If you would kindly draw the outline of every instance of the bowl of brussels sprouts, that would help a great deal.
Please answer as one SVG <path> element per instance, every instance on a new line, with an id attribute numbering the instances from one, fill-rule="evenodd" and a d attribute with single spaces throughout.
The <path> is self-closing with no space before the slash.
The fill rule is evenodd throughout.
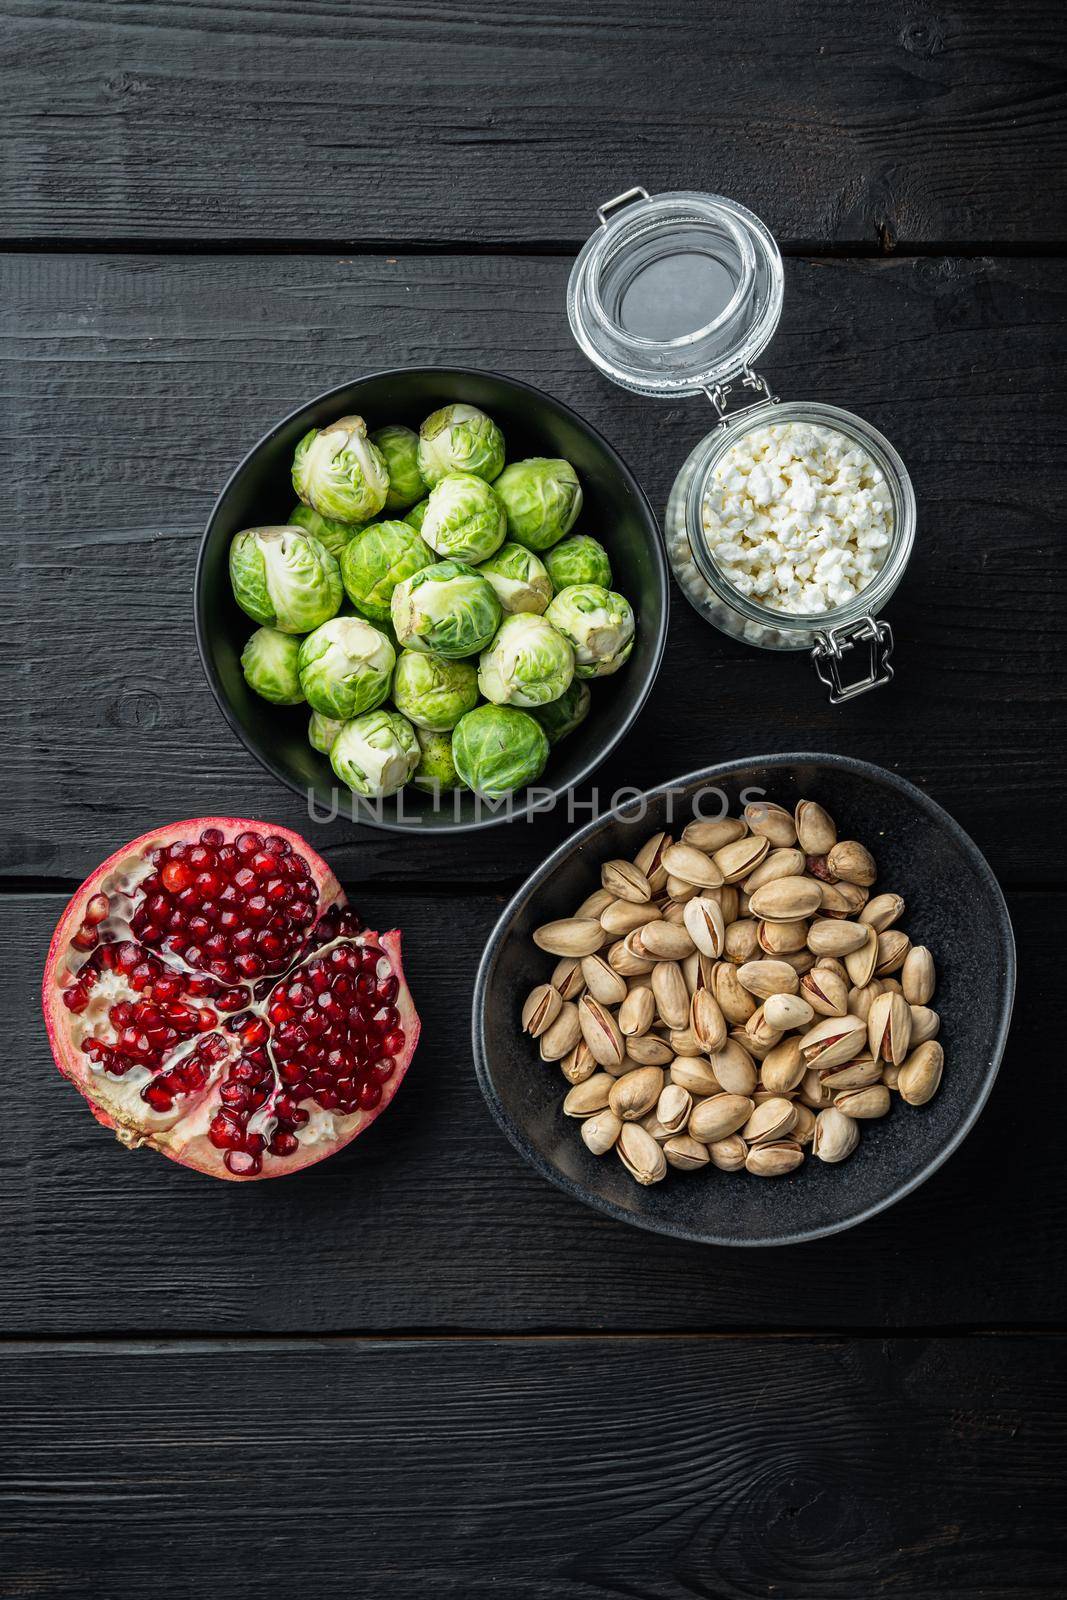
<path id="1" fill-rule="evenodd" d="M 654 513 L 628 467 L 600 434 L 567 406 L 517 379 L 467 369 L 409 368 L 383 372 L 329 391 L 285 417 L 246 455 L 217 499 L 202 541 L 195 582 L 196 636 L 207 679 L 229 724 L 266 768 L 325 815 L 339 811 L 384 828 L 462 831 L 517 817 L 586 780 L 628 731 L 647 697 L 663 654 L 668 612 L 666 564 Z"/>

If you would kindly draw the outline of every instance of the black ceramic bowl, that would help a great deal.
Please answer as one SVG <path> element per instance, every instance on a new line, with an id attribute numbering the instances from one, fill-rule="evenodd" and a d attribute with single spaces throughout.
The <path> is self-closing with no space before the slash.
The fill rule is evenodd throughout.
<path id="1" fill-rule="evenodd" d="M 624 1222 L 696 1241 L 732 1245 L 775 1245 L 822 1236 L 852 1226 L 892 1204 L 922 1183 L 958 1147 L 976 1120 L 994 1082 L 1009 1027 L 1015 980 L 1014 938 L 1001 891 L 975 844 L 939 806 L 896 774 L 843 756 L 783 754 L 723 764 L 680 778 L 649 793 L 625 814 L 610 813 L 572 836 L 529 878 L 498 921 L 481 962 L 474 999 L 473 1034 L 477 1074 L 490 1107 L 509 1139 L 538 1171 L 575 1198 Z M 836 818 L 840 837 L 858 837 L 874 851 L 879 865 L 879 887 L 902 893 L 908 907 L 902 923 L 914 941 L 931 947 L 940 976 L 933 1004 L 941 1015 L 946 1064 L 940 1091 L 928 1105 L 915 1109 L 896 1100 L 887 1118 L 863 1124 L 860 1148 L 847 1162 L 831 1167 L 809 1158 L 794 1174 L 772 1180 L 707 1168 L 693 1175 L 671 1171 L 664 1182 L 646 1189 L 633 1182 L 614 1153 L 594 1158 L 579 1139 L 579 1124 L 560 1112 L 566 1084 L 557 1066 L 540 1063 L 534 1042 L 520 1033 L 520 1008 L 531 987 L 548 979 L 553 960 L 533 946 L 531 932 L 544 922 L 569 914 L 599 883 L 600 863 L 615 857 L 632 857 L 648 835 L 664 827 L 677 835 L 702 793 L 701 815 L 718 816 L 715 787 L 724 792 L 735 815 L 744 790 L 792 808 L 801 796 L 817 800 Z"/>
<path id="2" fill-rule="evenodd" d="M 631 601 L 637 621 L 636 643 L 628 663 L 615 675 L 592 684 L 592 708 L 582 728 L 554 748 L 537 788 L 543 803 L 546 789 L 557 794 L 584 782 L 622 738 L 640 711 L 658 671 L 666 633 L 668 607 L 666 565 L 656 519 L 633 474 L 604 438 L 566 405 L 525 383 L 489 372 L 444 368 L 403 368 L 376 374 L 332 389 L 282 419 L 243 459 L 215 503 L 202 542 L 194 584 L 197 641 L 207 679 L 229 724 L 261 763 L 302 798 L 312 793 L 326 811 L 337 801 L 344 810 L 355 800 L 335 779 L 327 759 L 307 742 L 308 708 L 278 708 L 257 697 L 244 682 L 239 655 L 255 625 L 234 602 L 228 575 L 228 553 L 233 534 L 249 526 L 284 523 L 295 501 L 289 473 L 296 443 L 310 429 L 352 412 L 364 416 L 372 429 L 394 421 L 417 428 L 432 410 L 456 400 L 476 404 L 492 415 L 504 431 L 509 462 L 534 455 L 560 456 L 574 464 L 583 487 L 584 507 L 575 529 L 598 535 L 610 551 L 615 587 Z M 495 810 L 469 794 L 443 796 L 438 808 L 430 797 L 408 787 L 400 797 L 353 809 L 358 820 L 391 829 L 464 831 L 525 813 L 529 805 L 522 791 Z"/>

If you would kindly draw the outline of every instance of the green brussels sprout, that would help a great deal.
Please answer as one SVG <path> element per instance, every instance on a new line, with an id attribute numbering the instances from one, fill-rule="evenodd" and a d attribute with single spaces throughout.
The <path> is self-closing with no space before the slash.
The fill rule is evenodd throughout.
<path id="1" fill-rule="evenodd" d="M 553 596 L 553 586 L 546 566 L 536 554 L 519 544 L 508 542 L 485 561 L 478 564 L 477 569 L 492 586 L 506 613 L 530 612 L 542 613 Z"/>
<path id="2" fill-rule="evenodd" d="M 443 477 L 431 491 L 421 530 L 421 538 L 441 557 L 471 562 L 479 562 L 491 556 L 505 540 L 506 522 L 503 508 L 492 487 L 474 474 L 455 472 Z"/>
<path id="3" fill-rule="evenodd" d="M 567 538 L 557 545 L 546 555 L 545 563 L 553 585 L 557 591 L 569 586 L 584 584 L 595 584 L 609 589 L 612 582 L 612 570 L 607 552 L 597 540 L 587 535 L 578 534 Z"/>
<path id="4" fill-rule="evenodd" d="M 393 699 L 397 709 L 419 728 L 437 732 L 449 731 L 462 716 L 478 702 L 478 676 L 474 666 L 462 660 L 448 660 L 438 656 L 406 650 L 398 658 L 393 685 Z"/>
<path id="5" fill-rule="evenodd" d="M 425 567 L 400 582 L 393 591 L 391 607 L 392 620 L 400 645 L 407 649 L 456 659 L 476 655 L 489 644 L 501 620 L 501 606 L 490 584 L 472 568 L 458 561 L 450 560 Z"/>
<path id="6" fill-rule="evenodd" d="M 525 711 L 494 705 L 482 705 L 465 714 L 452 733 L 452 753 L 458 774 L 467 786 L 490 798 L 500 797 L 539 778 L 548 759 L 549 745 L 547 736 L 537 721 Z"/>
<path id="7" fill-rule="evenodd" d="M 411 781 L 416 788 L 436 794 L 458 790 L 464 786 L 456 770 L 453 754 L 451 734 L 444 732 L 433 732 L 416 727 L 416 734 L 421 752 L 420 760 Z"/>
<path id="8" fill-rule="evenodd" d="M 292 483 L 298 498 L 325 517 L 361 525 L 378 514 L 385 505 L 389 487 L 388 471 L 381 451 L 368 439 L 366 425 L 361 417 L 353 415 L 341 418 L 321 430 L 312 429 L 297 445 L 292 467 Z"/>
<path id="9" fill-rule="evenodd" d="M 344 723 L 330 750 L 331 765 L 336 776 L 355 793 L 367 798 L 381 798 L 395 794 L 408 782 L 421 758 L 421 751 L 412 725 L 397 712 L 378 708 Z"/>
<path id="10" fill-rule="evenodd" d="M 404 513 L 425 495 L 427 487 L 418 468 L 418 434 L 403 425 L 388 425 L 370 433 L 369 438 L 381 453 L 386 465 L 389 486 L 384 508 L 387 513 Z"/>
<path id="11" fill-rule="evenodd" d="M 418 466 L 425 483 L 431 487 L 447 474 L 458 471 L 471 473 L 491 483 L 504 468 L 505 455 L 503 434 L 494 421 L 478 408 L 468 404 L 458 403 L 437 410 L 424 421 L 419 431 Z"/>
<path id="12" fill-rule="evenodd" d="M 344 593 L 337 561 L 316 538 L 292 527 L 270 526 L 247 529 L 235 535 L 230 547 L 229 571 L 235 599 L 244 611 L 256 621 L 286 633 L 306 633 L 337 614 Z"/>
<path id="13" fill-rule="evenodd" d="M 569 687 L 575 672 L 575 657 L 570 642 L 543 616 L 533 613 L 516 613 L 506 617 L 490 646 L 479 658 L 478 685 L 484 698 L 497 705 L 513 704 L 523 708 L 541 705 L 559 698 Z"/>
<path id="14" fill-rule="evenodd" d="M 345 547 L 360 530 L 353 524 L 322 517 L 311 507 L 298 503 L 289 515 L 289 525 L 302 528 L 320 541 L 335 559 L 339 559 Z"/>
<path id="15" fill-rule="evenodd" d="M 294 706 L 306 699 L 299 680 L 298 663 L 300 639 L 269 627 L 261 627 L 248 639 L 241 656 L 241 665 L 246 681 L 255 693 L 274 704 Z"/>
<path id="16" fill-rule="evenodd" d="M 406 521 L 389 520 L 372 524 L 352 540 L 341 557 L 340 566 L 342 581 L 349 598 L 358 610 L 376 622 L 389 620 L 392 593 L 397 583 L 422 568 L 434 564 L 434 554 L 419 535 Z"/>
<path id="17" fill-rule="evenodd" d="M 568 689 L 559 699 L 531 709 L 531 713 L 543 728 L 553 747 L 580 725 L 588 714 L 591 701 L 591 694 L 587 683 L 575 677 Z"/>
<path id="18" fill-rule="evenodd" d="M 327 717 L 317 711 L 313 711 L 309 722 L 308 739 L 312 747 L 321 753 L 328 755 L 333 743 L 344 724 L 343 720 Z"/>
<path id="19" fill-rule="evenodd" d="M 632 650 L 635 622 L 629 602 L 620 594 L 595 584 L 585 584 L 566 587 L 551 602 L 545 614 L 549 621 L 570 640 L 575 652 L 576 674 L 579 678 L 595 678 L 612 674 L 626 662 Z"/>
<path id="20" fill-rule="evenodd" d="M 361 618 L 337 617 L 319 627 L 304 640 L 299 649 L 300 682 L 309 704 L 327 717 L 346 720 L 377 707 L 388 696 L 396 657 L 392 645 L 382 633 Z"/>
<path id="21" fill-rule="evenodd" d="M 420 533 L 429 503 L 428 495 L 405 513 L 403 520 Z"/>
<path id="22" fill-rule="evenodd" d="M 509 538 L 532 550 L 543 551 L 554 545 L 570 531 L 581 510 L 583 499 L 580 483 L 573 467 L 566 460 L 536 457 L 508 465 L 493 486 L 504 504 Z"/>

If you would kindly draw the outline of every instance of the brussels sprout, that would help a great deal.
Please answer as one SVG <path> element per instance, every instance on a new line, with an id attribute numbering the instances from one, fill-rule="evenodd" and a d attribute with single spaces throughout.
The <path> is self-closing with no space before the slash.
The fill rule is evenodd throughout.
<path id="1" fill-rule="evenodd" d="M 235 535 L 230 547 L 229 569 L 234 595 L 241 608 L 256 621 L 286 633 L 306 633 L 337 614 L 344 594 L 337 562 L 316 538 L 291 527 L 269 526 L 245 530 Z"/>
<path id="2" fill-rule="evenodd" d="M 453 757 L 452 740 L 449 733 L 439 733 L 416 728 L 416 734 L 421 752 L 421 758 L 411 781 L 417 788 L 437 794 L 456 790 L 465 786 L 457 773 Z"/>
<path id="3" fill-rule="evenodd" d="M 392 513 L 403 513 L 425 495 L 427 487 L 418 468 L 418 435 L 411 429 L 401 425 L 388 425 L 370 433 L 369 438 L 381 453 L 387 469 L 389 486 L 384 509 Z"/>
<path id="4" fill-rule="evenodd" d="M 493 555 L 476 567 L 492 586 L 506 613 L 527 612 L 542 613 L 553 596 L 553 585 L 545 565 L 537 555 L 518 544 L 509 542 L 505 544 Z"/>
<path id="5" fill-rule="evenodd" d="M 346 546 L 359 530 L 354 524 L 325 518 L 308 506 L 298 503 L 290 513 L 289 525 L 301 528 L 319 540 L 337 560 Z"/>
<path id="6" fill-rule="evenodd" d="M 277 705 L 294 705 L 303 702 L 305 696 L 300 684 L 298 671 L 299 639 L 270 627 L 261 627 L 248 639 L 241 656 L 241 665 L 246 681 L 256 694 Z"/>
<path id="7" fill-rule="evenodd" d="M 343 417 L 321 430 L 311 430 L 297 445 L 292 468 L 292 483 L 298 498 L 325 517 L 351 523 L 365 523 L 384 508 L 389 487 L 388 469 L 381 453 L 368 437 L 365 420 L 355 415 Z"/>
<path id="8" fill-rule="evenodd" d="M 312 747 L 321 753 L 328 755 L 333 743 L 344 724 L 342 720 L 327 717 L 317 711 L 313 711 L 309 722 L 308 739 Z"/>
<path id="9" fill-rule="evenodd" d="M 406 649 L 457 659 L 477 654 L 489 644 L 501 621 L 501 607 L 490 584 L 471 567 L 450 559 L 424 568 L 399 583 L 393 591 L 391 613 L 399 643 Z"/>
<path id="10" fill-rule="evenodd" d="M 379 630 L 360 618 L 338 617 L 320 626 L 302 642 L 299 652 L 300 683 L 312 708 L 328 717 L 346 720 L 377 707 L 388 695 L 396 657 L 392 645 Z"/>
<path id="11" fill-rule="evenodd" d="M 396 793 L 409 781 L 422 755 L 412 725 L 397 712 L 380 709 L 371 711 L 344 723 L 330 750 L 331 765 L 336 776 L 357 794 L 369 798 L 385 797 Z"/>
<path id="12" fill-rule="evenodd" d="M 502 796 L 539 778 L 548 759 L 549 744 L 546 734 L 536 720 L 526 712 L 509 707 L 482 705 L 465 714 L 452 733 L 452 752 L 457 771 L 467 786 L 490 798 Z"/>
<path id="13" fill-rule="evenodd" d="M 397 583 L 435 560 L 434 554 L 415 530 L 407 522 L 390 520 L 373 524 L 353 539 L 342 555 L 340 567 L 344 587 L 355 608 L 376 622 L 384 622 L 389 618 L 392 593 Z"/>
<path id="14" fill-rule="evenodd" d="M 419 728 L 437 732 L 449 731 L 462 716 L 478 702 L 478 682 L 476 669 L 469 663 L 407 650 L 402 652 L 397 663 L 393 686 L 393 699 L 398 710 Z"/>
<path id="15" fill-rule="evenodd" d="M 505 460 L 503 435 L 495 422 L 477 407 L 459 402 L 437 410 L 424 421 L 419 432 L 418 465 L 423 479 L 431 488 L 448 473 L 459 471 L 470 473 L 490 482 L 500 474 Z"/>
<path id="16" fill-rule="evenodd" d="M 506 522 L 503 508 L 492 487 L 482 479 L 469 473 L 455 472 L 443 477 L 431 491 L 421 530 L 421 538 L 442 557 L 471 562 L 479 562 L 491 556 L 505 540 Z"/>
<path id="17" fill-rule="evenodd" d="M 570 463 L 561 459 L 535 457 L 512 464 L 505 468 L 494 486 L 505 508 L 509 538 L 532 550 L 541 551 L 550 548 L 569 532 L 581 510 L 583 497 L 578 477 Z"/>
<path id="18" fill-rule="evenodd" d="M 549 621 L 570 640 L 575 652 L 576 674 L 579 678 L 592 678 L 610 675 L 619 669 L 629 657 L 633 646 L 634 616 L 628 601 L 620 594 L 595 584 L 569 586 L 554 597 L 545 614 Z"/>
<path id="19" fill-rule="evenodd" d="M 545 563 L 553 585 L 557 591 L 569 586 L 584 584 L 595 584 L 609 589 L 612 582 L 612 570 L 607 552 L 599 542 L 589 535 L 572 535 L 555 546 L 546 556 Z"/>
<path id="20" fill-rule="evenodd" d="M 420 533 L 429 503 L 428 495 L 405 513 L 403 520 Z"/>
<path id="21" fill-rule="evenodd" d="M 568 640 L 543 616 L 533 613 L 519 613 L 506 616 L 490 647 L 480 656 L 478 682 L 482 695 L 495 705 L 511 704 L 523 707 L 538 706 L 559 698 L 569 687 L 575 672 L 574 652 Z"/>
<path id="22" fill-rule="evenodd" d="M 587 683 L 575 677 L 568 690 L 558 699 L 530 710 L 543 729 L 553 747 L 580 725 L 588 714 L 591 701 L 591 694 Z"/>

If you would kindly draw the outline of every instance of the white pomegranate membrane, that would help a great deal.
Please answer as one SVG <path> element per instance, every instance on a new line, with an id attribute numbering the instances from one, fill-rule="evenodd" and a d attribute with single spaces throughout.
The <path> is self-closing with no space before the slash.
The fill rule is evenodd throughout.
<path id="1" fill-rule="evenodd" d="M 328 1156 L 360 1132 L 391 1099 L 413 1052 L 419 1026 L 400 968 L 398 935 L 366 932 L 325 864 L 297 835 L 213 818 L 208 826 L 188 822 L 144 837 L 100 868 L 75 897 L 56 934 L 45 976 L 45 1008 L 57 1062 L 90 1102 L 96 1116 L 130 1145 L 149 1143 L 180 1161 L 224 1177 L 240 1179 L 280 1175 Z"/>

